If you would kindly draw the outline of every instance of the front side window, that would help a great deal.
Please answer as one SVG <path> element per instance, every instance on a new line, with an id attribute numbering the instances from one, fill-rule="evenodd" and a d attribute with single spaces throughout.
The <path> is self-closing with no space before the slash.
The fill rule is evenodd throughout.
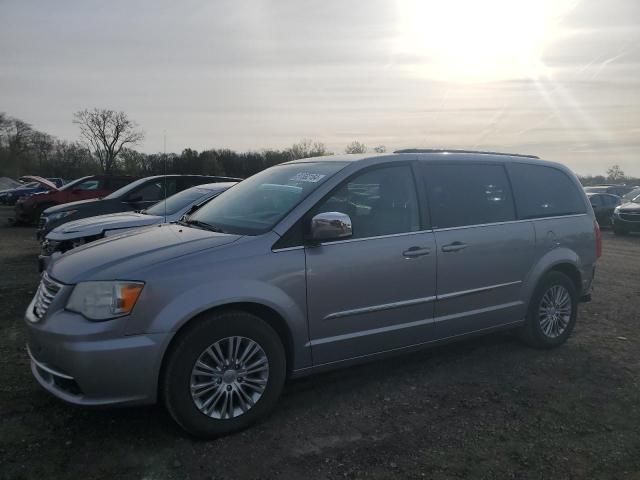
<path id="1" fill-rule="evenodd" d="M 305 162 L 281 165 L 269 168 L 239 183 L 219 196 L 216 200 L 205 205 L 189 218 L 189 222 L 225 232 L 244 235 L 257 235 L 269 231 L 296 206 L 329 178 L 344 167 L 346 163 L 333 161 Z"/>
<path id="2" fill-rule="evenodd" d="M 471 164 L 433 164 L 424 166 L 422 170 L 428 192 L 429 204 L 434 228 L 446 228 L 502 222 L 515 220 L 515 210 L 508 178 L 503 165 Z"/>
<path id="3" fill-rule="evenodd" d="M 393 166 L 368 171 L 352 178 L 339 187 L 311 211 L 311 216 L 326 212 L 338 212 L 348 214 L 352 221 L 353 238 L 363 238 L 418 231 L 420 230 L 420 218 L 417 197 L 412 172 L 410 166 Z"/>
<path id="4" fill-rule="evenodd" d="M 541 218 L 545 217 L 585 213 L 586 210 L 582 195 L 575 184 L 566 173 L 556 168 L 540 165 L 519 163 L 509 165 L 509 174 L 513 185 L 518 213 L 521 219 Z"/>

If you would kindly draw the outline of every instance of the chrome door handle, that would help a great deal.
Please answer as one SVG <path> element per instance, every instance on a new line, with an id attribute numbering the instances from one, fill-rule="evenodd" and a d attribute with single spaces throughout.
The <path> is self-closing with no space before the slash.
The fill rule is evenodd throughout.
<path id="1" fill-rule="evenodd" d="M 422 256 L 430 254 L 431 250 L 428 248 L 424 248 L 416 246 L 412 247 L 411 247 L 403 252 L 403 256 L 406 258 L 413 258 Z"/>
<path id="2" fill-rule="evenodd" d="M 462 242 L 457 241 L 450 244 L 444 245 L 441 250 L 444 252 L 456 252 L 464 249 L 468 247 L 468 245 Z"/>

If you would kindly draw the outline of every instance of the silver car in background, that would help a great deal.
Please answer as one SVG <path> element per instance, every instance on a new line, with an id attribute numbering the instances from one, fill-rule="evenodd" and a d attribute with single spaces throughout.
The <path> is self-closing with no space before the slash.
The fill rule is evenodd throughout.
<path id="1" fill-rule="evenodd" d="M 67 251 L 98 239 L 123 233 L 134 228 L 178 221 L 186 214 L 194 212 L 203 205 L 237 183 L 238 182 L 221 182 L 195 186 L 177 193 L 155 204 L 149 208 L 138 212 L 129 211 L 95 216 L 73 221 L 60 225 L 47 234 L 41 246 L 41 252 L 38 259 L 40 271 L 44 271 L 50 263 Z"/>
<path id="2" fill-rule="evenodd" d="M 238 184 L 193 214 L 186 223 L 164 225 L 94 242 L 67 253 L 47 270 L 26 313 L 32 372 L 39 383 L 56 397 L 78 405 L 124 405 L 152 403 L 161 399 L 175 420 L 192 435 L 210 437 L 236 431 L 265 416 L 275 406 L 286 379 L 496 330 L 515 328 L 532 347 L 551 348 L 565 343 L 575 325 L 579 301 L 589 299 L 601 242 L 593 211 L 576 177 L 565 166 L 528 156 L 472 152 L 411 150 L 393 154 L 371 155 L 341 155 L 300 160 L 269 168 Z"/>

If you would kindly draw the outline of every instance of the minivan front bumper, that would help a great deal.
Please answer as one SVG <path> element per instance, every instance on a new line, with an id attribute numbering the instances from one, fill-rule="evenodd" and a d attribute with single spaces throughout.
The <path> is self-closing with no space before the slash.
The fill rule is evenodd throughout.
<path id="1" fill-rule="evenodd" d="M 55 331 L 49 325 L 34 323 L 32 318 L 27 318 L 28 334 L 27 351 L 31 361 L 31 370 L 38 383 L 47 391 L 62 400 L 76 405 L 91 406 L 106 406 L 144 404 L 155 403 L 157 395 L 157 384 L 162 354 L 169 339 L 169 334 L 134 335 L 114 338 L 104 338 L 104 331 L 98 334 L 78 331 L 71 333 Z M 67 317 L 72 321 L 77 322 L 77 315 L 71 312 L 61 311 L 54 314 L 58 317 Z M 55 324 L 63 323 L 65 318 L 57 318 Z M 28 310 L 27 317 L 31 316 Z"/>

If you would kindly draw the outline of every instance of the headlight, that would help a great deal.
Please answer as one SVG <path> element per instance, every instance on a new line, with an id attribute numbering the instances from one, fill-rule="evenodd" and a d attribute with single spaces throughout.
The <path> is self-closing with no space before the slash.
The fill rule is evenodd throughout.
<path id="1" fill-rule="evenodd" d="M 616 206 L 618 207 L 615 207 L 613 212 L 615 216 L 616 215 L 619 215 L 620 210 L 620 206 Z"/>
<path id="2" fill-rule="evenodd" d="M 80 313 L 90 320 L 105 320 L 129 314 L 134 307 L 144 287 L 144 283 L 140 282 L 116 281 L 91 281 L 78 283 L 75 287 L 66 305 L 66 309 Z"/>
<path id="3" fill-rule="evenodd" d="M 44 216 L 47 222 L 55 222 L 76 213 L 76 210 L 71 210 L 69 211 L 59 212 Z"/>

